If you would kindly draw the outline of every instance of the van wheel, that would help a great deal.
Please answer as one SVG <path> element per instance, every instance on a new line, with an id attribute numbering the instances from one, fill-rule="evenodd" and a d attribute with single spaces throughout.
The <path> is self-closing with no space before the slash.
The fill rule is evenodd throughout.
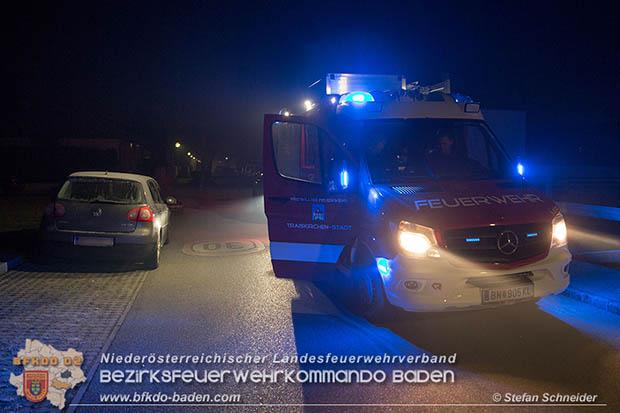
<path id="1" fill-rule="evenodd" d="M 158 240 L 153 249 L 153 250 L 147 258 L 145 262 L 145 268 L 149 270 L 153 270 L 158 268 L 159 267 L 160 259 L 160 244 Z"/>
<path id="2" fill-rule="evenodd" d="M 394 309 L 387 299 L 381 277 L 377 269 L 371 265 L 366 265 L 362 267 L 355 268 L 352 272 L 348 290 L 346 296 L 346 300 L 351 311 L 366 318 L 372 322 L 381 322 L 392 318 L 394 313 Z"/>

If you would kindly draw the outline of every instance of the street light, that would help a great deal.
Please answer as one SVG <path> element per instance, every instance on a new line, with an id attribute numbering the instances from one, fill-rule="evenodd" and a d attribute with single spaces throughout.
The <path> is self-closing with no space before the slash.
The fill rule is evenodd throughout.
<path id="1" fill-rule="evenodd" d="M 176 147 L 174 148 L 179 148 L 181 147 L 181 143 L 177 141 L 174 145 Z"/>
<path id="2" fill-rule="evenodd" d="M 191 158 L 191 152 L 187 152 L 187 156 L 190 156 Z"/>
<path id="3" fill-rule="evenodd" d="M 313 102 L 310 100 L 306 100 L 305 99 L 304 104 L 306 111 L 307 111 L 311 110 L 314 106 Z"/>

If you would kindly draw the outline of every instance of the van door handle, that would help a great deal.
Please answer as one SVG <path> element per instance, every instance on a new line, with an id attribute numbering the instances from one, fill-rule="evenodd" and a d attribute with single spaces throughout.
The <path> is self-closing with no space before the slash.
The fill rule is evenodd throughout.
<path id="1" fill-rule="evenodd" d="M 287 202 L 291 199 L 288 197 L 275 197 L 272 196 L 268 197 L 269 200 L 279 202 Z"/>

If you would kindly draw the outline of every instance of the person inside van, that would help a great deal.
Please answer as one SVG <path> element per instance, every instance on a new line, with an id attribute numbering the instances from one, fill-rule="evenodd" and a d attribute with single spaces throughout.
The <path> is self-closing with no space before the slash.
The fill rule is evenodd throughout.
<path id="1" fill-rule="evenodd" d="M 430 166 L 436 177 L 454 177 L 459 175 L 462 171 L 464 165 L 464 161 L 463 157 L 457 155 L 456 150 L 455 139 L 451 131 L 446 129 L 441 129 L 436 132 L 435 149 L 430 152 L 429 161 Z"/>
<path id="2" fill-rule="evenodd" d="M 439 150 L 432 150 L 429 159 L 429 163 L 432 170 L 436 177 L 441 178 L 474 177 L 481 177 L 488 174 L 488 170 L 477 161 L 468 156 L 464 147 L 464 138 L 458 140 L 453 134 L 451 130 L 441 129 L 437 132 L 436 139 L 436 146 Z"/>
<path id="3" fill-rule="evenodd" d="M 444 132 L 439 135 L 438 141 L 440 148 L 441 154 L 445 157 L 449 157 L 453 155 L 454 141 L 453 137 L 447 132 Z"/>

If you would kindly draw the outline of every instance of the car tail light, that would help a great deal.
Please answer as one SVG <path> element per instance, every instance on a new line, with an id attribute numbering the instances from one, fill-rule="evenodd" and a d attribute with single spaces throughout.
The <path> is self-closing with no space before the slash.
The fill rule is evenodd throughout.
<path id="1" fill-rule="evenodd" d="M 148 207 L 141 207 L 139 208 L 134 208 L 128 211 L 127 216 L 128 220 L 132 221 L 147 222 L 153 222 L 153 214 L 152 210 Z"/>
<path id="2" fill-rule="evenodd" d="M 142 207 L 139 212 L 138 221 L 144 221 L 149 222 L 153 221 L 153 214 L 152 210 L 148 207 Z"/>
<path id="3" fill-rule="evenodd" d="M 64 206 L 62 204 L 58 203 L 52 203 L 47 206 L 45 210 L 45 214 L 48 216 L 57 217 L 61 217 L 65 215 L 66 214 L 66 210 Z"/>
<path id="4" fill-rule="evenodd" d="M 137 221 L 137 220 L 139 213 L 140 208 L 132 208 L 134 209 L 130 209 L 127 214 L 127 217 L 129 221 Z"/>

